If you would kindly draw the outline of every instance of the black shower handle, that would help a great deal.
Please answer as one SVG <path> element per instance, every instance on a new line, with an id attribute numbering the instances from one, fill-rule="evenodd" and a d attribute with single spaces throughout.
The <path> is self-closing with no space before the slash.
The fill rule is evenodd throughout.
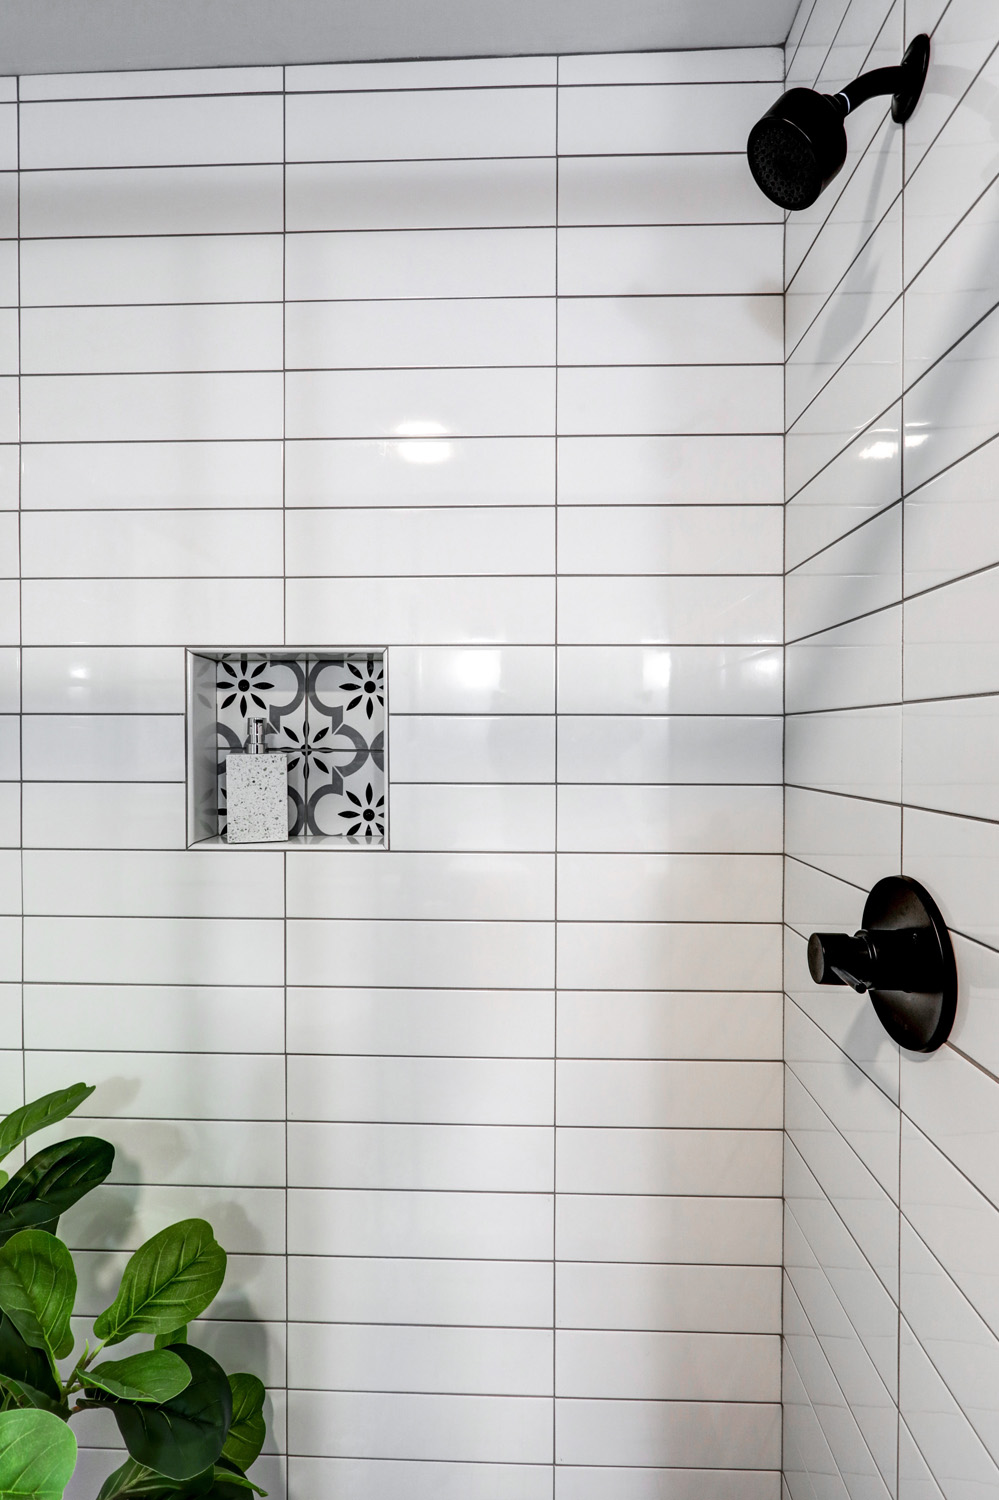
<path id="1" fill-rule="evenodd" d="M 925 928 L 907 927 L 890 930 L 872 931 L 861 929 L 852 936 L 842 933 L 813 933 L 809 939 L 807 954 L 809 971 L 814 983 L 827 985 L 848 984 L 861 994 L 873 989 L 893 991 L 934 991 L 941 983 L 942 975 L 939 948 L 931 932 Z"/>

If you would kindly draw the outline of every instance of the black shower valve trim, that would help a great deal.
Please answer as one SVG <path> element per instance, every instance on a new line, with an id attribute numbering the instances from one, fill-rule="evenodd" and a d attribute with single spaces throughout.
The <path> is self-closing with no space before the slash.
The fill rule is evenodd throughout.
<path id="1" fill-rule="evenodd" d="M 902 875 L 884 878 L 874 886 L 865 904 L 862 927 L 855 934 L 816 932 L 808 939 L 807 960 L 812 981 L 821 985 L 848 985 L 860 994 L 869 993 L 875 1011 L 892 1038 L 908 1050 L 935 1051 L 948 1037 L 956 1013 L 957 977 L 951 941 L 944 919 L 929 893 L 917 882 Z"/>

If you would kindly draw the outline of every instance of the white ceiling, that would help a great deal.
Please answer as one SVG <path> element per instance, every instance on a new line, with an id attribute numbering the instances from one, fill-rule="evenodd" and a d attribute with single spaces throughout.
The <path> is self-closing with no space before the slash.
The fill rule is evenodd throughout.
<path id="1" fill-rule="evenodd" d="M 782 44 L 799 0 L 0 0 L 0 70 L 3 74 L 92 71 L 376 59 L 683 49 Z"/>

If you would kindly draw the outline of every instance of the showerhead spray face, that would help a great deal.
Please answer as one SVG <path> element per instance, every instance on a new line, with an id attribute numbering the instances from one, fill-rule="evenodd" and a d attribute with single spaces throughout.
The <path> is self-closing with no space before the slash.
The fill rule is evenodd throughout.
<path id="1" fill-rule="evenodd" d="M 747 149 L 750 168 L 757 183 L 768 198 L 786 210 L 800 210 L 811 206 L 843 165 L 847 152 L 847 141 L 843 121 L 846 111 L 842 98 L 820 94 L 805 88 L 795 88 L 785 93 L 754 126 L 750 134 Z"/>
<path id="2" fill-rule="evenodd" d="M 910 44 L 899 66 L 871 70 L 833 96 L 802 87 L 787 90 L 751 129 L 747 150 L 749 165 L 756 182 L 767 197 L 783 209 L 793 211 L 809 208 L 844 165 L 848 150 L 844 119 L 859 104 L 877 95 L 892 95 L 892 119 L 903 124 L 913 112 L 921 92 L 929 64 L 929 38 L 921 34 Z"/>

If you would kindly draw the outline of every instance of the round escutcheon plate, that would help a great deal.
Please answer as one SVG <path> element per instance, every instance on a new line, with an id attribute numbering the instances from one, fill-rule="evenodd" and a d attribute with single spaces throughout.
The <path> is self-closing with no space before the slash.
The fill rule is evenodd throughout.
<path id="1" fill-rule="evenodd" d="M 927 1052 L 935 1050 L 947 1039 L 955 1018 L 957 995 L 957 973 L 950 937 L 941 913 L 929 893 L 915 880 L 902 876 L 892 876 L 881 880 L 872 888 L 864 908 L 863 928 L 871 932 L 895 931 L 900 929 L 919 930 L 927 935 L 920 941 L 928 960 L 923 967 L 926 988 L 912 991 L 871 989 L 870 997 L 879 1018 L 889 1034 L 900 1046 L 909 1050 Z"/>
<path id="2" fill-rule="evenodd" d="M 891 110 L 892 118 L 895 123 L 904 124 L 911 116 L 918 102 L 926 79 L 930 57 L 930 39 L 925 33 L 914 38 L 903 56 L 900 67 L 902 81 L 899 89 L 893 96 Z"/>

